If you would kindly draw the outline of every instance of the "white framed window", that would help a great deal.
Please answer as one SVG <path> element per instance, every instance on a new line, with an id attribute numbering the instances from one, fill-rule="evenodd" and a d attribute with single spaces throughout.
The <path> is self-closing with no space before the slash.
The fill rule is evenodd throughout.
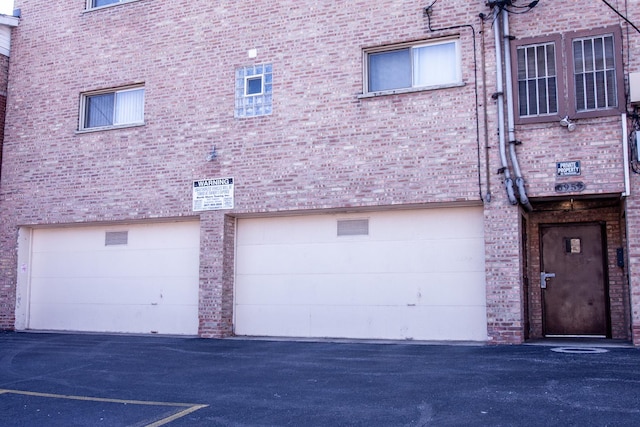
<path id="1" fill-rule="evenodd" d="M 89 0 L 89 7 L 91 8 L 95 8 L 104 6 L 112 4 L 121 2 L 123 0 Z"/>
<path id="2" fill-rule="evenodd" d="M 122 3 L 129 3 L 138 1 L 140 0 L 87 0 L 86 9 L 89 10 L 115 5 Z"/>
<path id="3" fill-rule="evenodd" d="M 459 39 L 446 39 L 435 41 L 418 43 L 365 51 L 365 85 L 364 92 L 369 93 L 428 88 L 461 84 L 461 63 L 459 43 Z"/>
<path id="4" fill-rule="evenodd" d="M 245 96 L 255 96 L 262 95 L 264 90 L 263 89 L 264 75 L 261 74 L 256 76 L 245 76 Z"/>
<path id="5" fill-rule="evenodd" d="M 131 125 L 138 125 L 144 123 L 144 87 L 138 86 L 112 90 L 106 90 L 83 93 L 81 97 L 79 130 L 86 130 L 119 127 Z"/>
<path id="6" fill-rule="evenodd" d="M 237 118 L 244 118 L 268 115 L 272 114 L 272 98 L 273 84 L 272 73 L 273 71 L 272 64 L 259 64 L 236 69 L 235 90 L 235 107 L 234 116 Z"/>

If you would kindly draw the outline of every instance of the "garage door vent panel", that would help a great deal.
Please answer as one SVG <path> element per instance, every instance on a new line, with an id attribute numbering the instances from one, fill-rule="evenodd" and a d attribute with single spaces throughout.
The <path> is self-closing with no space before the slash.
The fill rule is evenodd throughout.
<path id="1" fill-rule="evenodd" d="M 337 236 L 344 236 L 369 235 L 369 219 L 351 219 L 347 220 L 337 220 Z"/>
<path id="2" fill-rule="evenodd" d="M 118 231 L 114 232 L 105 232 L 105 246 L 126 245 L 128 244 L 128 231 Z"/>

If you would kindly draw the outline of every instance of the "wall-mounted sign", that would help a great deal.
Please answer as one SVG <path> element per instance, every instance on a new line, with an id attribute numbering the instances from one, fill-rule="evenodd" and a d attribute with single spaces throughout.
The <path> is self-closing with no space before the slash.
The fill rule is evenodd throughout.
<path id="1" fill-rule="evenodd" d="M 583 191 L 586 187 L 584 183 L 582 182 L 567 182 L 569 183 L 564 183 L 556 184 L 555 187 L 555 191 L 559 193 L 579 192 Z"/>
<path id="2" fill-rule="evenodd" d="M 557 176 L 577 176 L 581 174 L 581 170 L 580 161 L 565 161 L 563 162 L 557 162 Z"/>
<path id="3" fill-rule="evenodd" d="M 224 209 L 234 209 L 234 178 L 215 178 L 193 181 L 193 211 L 219 210 Z"/>

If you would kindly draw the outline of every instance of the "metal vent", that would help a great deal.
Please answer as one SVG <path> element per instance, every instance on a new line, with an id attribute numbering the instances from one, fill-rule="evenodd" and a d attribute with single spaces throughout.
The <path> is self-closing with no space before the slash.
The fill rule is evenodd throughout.
<path id="1" fill-rule="evenodd" d="M 128 242 L 128 231 L 119 231 L 115 232 L 105 232 L 105 246 L 118 245 L 126 245 Z"/>
<path id="2" fill-rule="evenodd" d="M 369 235 L 369 219 L 354 219 L 352 220 L 337 220 L 337 236 Z"/>

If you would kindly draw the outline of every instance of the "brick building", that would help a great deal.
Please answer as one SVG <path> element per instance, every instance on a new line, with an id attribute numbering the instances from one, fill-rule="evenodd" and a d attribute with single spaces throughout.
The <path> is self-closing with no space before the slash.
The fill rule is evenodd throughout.
<path id="1" fill-rule="evenodd" d="M 18 18 L 11 16 L 0 15 L 0 169 L 2 164 L 2 147 L 4 139 L 4 122 L 5 118 L 8 76 L 9 59 L 10 53 L 11 29 L 19 24 Z"/>
<path id="2" fill-rule="evenodd" d="M 640 23 L 640 10 L 630 1 L 588 3 L 571 1 L 427 2 L 396 0 L 336 2 L 222 2 L 78 0 L 52 6 L 43 0 L 16 1 L 22 16 L 13 34 L 0 197 L 0 328 L 198 335 L 209 338 L 235 335 L 474 341 L 509 344 L 547 336 L 589 336 L 640 342 L 640 245 L 634 229 L 640 222 L 640 166 L 633 132 L 638 126 L 640 35 L 632 23 Z"/>

